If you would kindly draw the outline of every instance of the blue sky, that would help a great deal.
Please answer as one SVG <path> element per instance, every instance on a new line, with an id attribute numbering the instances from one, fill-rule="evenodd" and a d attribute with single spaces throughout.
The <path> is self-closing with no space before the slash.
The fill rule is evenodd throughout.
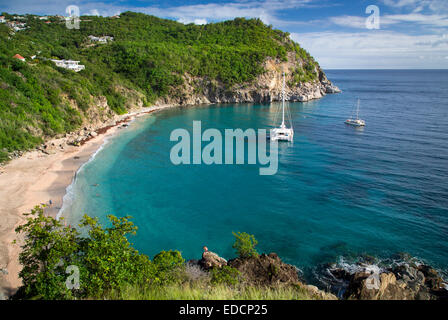
<path id="1" fill-rule="evenodd" d="M 0 0 L 0 11 L 5 11 L 10 13 L 59 14 L 65 15 L 65 8 L 69 5 L 77 5 L 82 15 L 89 14 L 108 16 L 129 10 L 141 12 L 175 20 L 184 23 L 194 23 L 201 24 L 242 17 L 258 17 L 268 24 L 291 33 L 291 38 L 298 42 L 314 56 L 325 69 L 344 68 L 363 68 L 367 69 L 386 68 L 448 68 L 448 0 L 361 0 L 357 1 L 341 0 L 278 0 L 268 1 L 246 0 L 192 0 L 179 1 L 107 0 L 90 1 L 80 0 Z M 376 5 L 380 11 L 380 29 L 366 29 L 366 20 L 370 14 L 365 13 L 368 5 Z"/>

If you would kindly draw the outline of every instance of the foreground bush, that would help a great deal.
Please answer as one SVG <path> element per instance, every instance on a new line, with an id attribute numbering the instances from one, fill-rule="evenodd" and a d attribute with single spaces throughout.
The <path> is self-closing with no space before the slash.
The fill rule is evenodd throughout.
<path id="1" fill-rule="evenodd" d="M 17 296 L 23 298 L 52 299 L 98 298 L 113 290 L 119 292 L 120 288 L 131 285 L 136 286 L 147 286 L 174 283 L 179 277 L 175 274 L 185 263 L 179 251 L 164 251 L 157 255 L 153 261 L 133 248 L 126 236 L 136 234 L 137 227 L 126 217 L 118 218 L 112 215 L 108 216 L 112 226 L 108 228 L 101 226 L 96 218 L 85 216 L 79 226 L 87 229 L 87 237 L 83 237 L 75 228 L 64 226 L 61 221 L 45 216 L 43 208 L 38 206 L 27 215 L 27 222 L 15 230 L 19 233 L 24 233 L 25 237 L 19 259 L 23 267 L 19 275 L 24 283 Z M 71 276 L 74 269 L 79 270 L 79 281 Z M 68 280 L 72 281 L 67 285 Z"/>
<path id="2" fill-rule="evenodd" d="M 176 299 L 251 299 L 301 300 L 313 298 L 313 294 L 299 283 L 292 282 L 279 286 L 248 285 L 241 281 L 241 272 L 233 267 L 212 268 L 209 272 L 203 269 L 197 264 L 186 262 L 179 251 L 162 251 L 151 260 L 132 247 L 127 237 L 136 233 L 137 227 L 126 217 L 107 216 L 111 223 L 110 227 L 102 227 L 96 218 L 84 216 L 80 225 L 83 230 L 82 235 L 78 230 L 44 214 L 44 207 L 37 206 L 27 215 L 27 222 L 15 230 L 25 236 L 19 258 L 23 268 L 20 274 L 23 284 L 14 298 L 19 299 L 141 299 L 145 300 Z M 254 248 L 257 242 L 254 237 L 245 233 L 237 233 L 234 246 L 241 256 L 253 257 L 257 254 Z"/>
<path id="3" fill-rule="evenodd" d="M 236 251 L 240 258 L 258 257 L 258 253 L 255 248 L 255 247 L 258 243 L 258 242 L 253 235 L 248 234 L 244 232 L 236 232 L 238 233 L 233 232 L 234 238 L 235 236 L 235 241 L 232 247 L 237 250 Z"/>

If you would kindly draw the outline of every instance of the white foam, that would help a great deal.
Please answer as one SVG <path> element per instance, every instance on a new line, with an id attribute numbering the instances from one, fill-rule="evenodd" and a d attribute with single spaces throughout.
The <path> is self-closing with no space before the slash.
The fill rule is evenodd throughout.
<path id="1" fill-rule="evenodd" d="M 75 198 L 74 186 L 76 181 L 77 176 L 83 169 L 86 165 L 96 158 L 97 154 L 102 151 L 105 146 L 109 141 L 110 137 L 106 138 L 105 138 L 103 142 L 99 148 L 90 156 L 89 160 L 88 160 L 80 166 L 80 168 L 76 171 L 71 183 L 67 186 L 65 195 L 64 195 L 61 208 L 58 212 L 56 216 L 56 220 L 59 220 L 66 209 L 71 207 Z"/>
<path id="2" fill-rule="evenodd" d="M 116 134 L 114 134 L 105 138 L 102 144 L 91 156 L 88 161 L 82 164 L 78 170 L 76 171 L 71 183 L 66 189 L 66 192 L 63 198 L 62 203 L 61 209 L 57 212 L 56 219 L 58 220 L 63 216 L 64 211 L 71 207 L 74 201 L 75 197 L 75 192 L 74 187 L 76 180 L 78 174 L 82 171 L 85 166 L 96 158 L 96 157 L 104 148 L 109 142 L 111 138 L 115 138 Z M 155 110 L 150 108 L 146 108 L 141 110 L 141 111 L 128 114 L 128 116 L 133 116 L 141 114 L 141 112 L 154 110 L 155 111 L 159 111 L 164 108 L 156 108 Z M 140 117 L 134 117 L 130 119 L 126 128 L 130 128 L 131 124 L 132 124 Z"/>

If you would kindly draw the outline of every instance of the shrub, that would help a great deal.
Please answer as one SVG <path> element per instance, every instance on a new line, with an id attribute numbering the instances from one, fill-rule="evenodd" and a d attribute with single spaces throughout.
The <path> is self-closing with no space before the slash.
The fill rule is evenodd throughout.
<path id="1" fill-rule="evenodd" d="M 258 243 L 258 242 L 253 235 L 248 234 L 244 232 L 243 233 L 239 232 L 238 233 L 232 232 L 236 239 L 232 247 L 235 249 L 239 257 L 243 258 L 256 257 L 258 256 L 258 252 L 256 251 L 255 247 Z"/>
<path id="2" fill-rule="evenodd" d="M 89 228 L 88 233 L 89 237 L 80 240 L 81 258 L 79 263 L 81 266 L 81 281 L 87 295 L 91 297 L 98 297 L 108 290 L 121 288 L 125 283 L 140 283 L 149 282 L 152 268 L 150 260 L 133 248 L 127 238 L 127 235 L 131 234 L 135 235 L 137 228 L 130 220 L 129 222 L 130 217 L 126 217 L 118 218 L 111 215 L 107 216 L 112 223 L 112 227 L 104 228 L 98 223 L 98 219 L 85 215 L 80 226 Z"/>
<path id="3" fill-rule="evenodd" d="M 153 284 L 164 284 L 176 282 L 180 277 L 180 272 L 186 261 L 182 257 L 180 251 L 162 251 L 153 258 L 153 263 L 154 277 Z"/>
<path id="4" fill-rule="evenodd" d="M 211 283 L 217 285 L 215 284 L 219 284 L 236 285 L 238 282 L 238 280 L 240 273 L 238 270 L 232 267 L 228 266 L 224 266 L 221 268 L 213 268 L 211 271 Z"/>
<path id="5" fill-rule="evenodd" d="M 16 233 L 25 233 L 25 240 L 22 246 L 22 250 L 19 256 L 19 260 L 23 267 L 19 274 L 23 282 L 23 286 L 20 293 L 32 298 L 49 299 L 67 299 L 72 297 L 71 291 L 65 287 L 65 283 L 67 276 L 65 272 L 68 265 L 71 265 L 75 254 L 78 249 L 78 245 L 76 240 L 78 233 L 75 229 L 63 226 L 60 221 L 44 215 L 44 207 L 40 206 L 36 206 L 30 213 L 24 215 L 28 217 L 26 223 L 16 228 Z"/>

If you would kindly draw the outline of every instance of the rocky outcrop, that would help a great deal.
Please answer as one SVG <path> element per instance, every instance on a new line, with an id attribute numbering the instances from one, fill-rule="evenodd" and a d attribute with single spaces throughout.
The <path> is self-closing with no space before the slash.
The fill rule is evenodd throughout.
<path id="1" fill-rule="evenodd" d="M 276 253 L 264 254 L 255 257 L 245 258 L 237 258 L 227 261 L 216 254 L 207 250 L 203 254 L 201 260 L 189 260 L 186 265 L 186 270 L 189 278 L 195 280 L 199 278 L 204 278 L 212 268 L 220 268 L 225 265 L 229 266 L 236 269 L 240 272 L 240 279 L 243 285 L 262 287 L 267 287 L 290 286 L 301 289 L 311 297 L 324 300 L 338 300 L 337 296 L 319 289 L 315 286 L 305 284 L 299 280 L 298 271 L 296 267 L 285 263 L 280 259 Z"/>
<path id="2" fill-rule="evenodd" d="M 237 258 L 229 261 L 228 265 L 240 271 L 241 275 L 245 282 L 256 285 L 264 285 L 287 284 L 295 284 L 299 282 L 299 279 L 297 269 L 293 266 L 282 262 L 276 253 L 270 253 L 269 255 L 263 254 L 257 257 L 245 258 Z"/>
<path id="3" fill-rule="evenodd" d="M 447 300 L 448 296 L 447 286 L 436 270 L 426 265 L 419 265 L 404 263 L 376 271 L 372 271 L 369 267 L 359 264 L 356 272 L 351 272 L 348 270 L 341 268 L 330 269 L 329 271 L 336 282 L 345 283 L 345 288 L 342 292 L 342 297 L 346 299 L 375 300 L 436 300 L 440 299 Z"/>
<path id="4" fill-rule="evenodd" d="M 297 84 L 290 86 L 289 84 L 293 83 L 293 74 L 296 69 L 303 66 L 304 62 L 293 52 L 289 52 L 287 61 L 281 61 L 277 59 L 268 58 L 264 63 L 265 72 L 258 76 L 253 82 L 233 86 L 232 88 L 228 88 L 218 81 L 205 78 L 193 77 L 187 74 L 183 76 L 184 82 L 183 87 L 173 89 L 169 95 L 160 99 L 155 103 L 158 105 L 187 105 L 221 103 L 268 103 L 281 100 L 282 82 L 282 73 L 285 72 L 286 84 L 285 92 L 287 100 L 303 102 L 321 98 L 327 94 L 337 93 L 342 92 L 328 80 L 324 72 L 316 65 L 315 70 L 316 80 Z"/>
<path id="5" fill-rule="evenodd" d="M 199 260 L 199 264 L 203 269 L 208 270 L 212 268 L 220 268 L 225 265 L 227 265 L 227 260 L 219 256 L 215 253 L 210 251 L 206 251 L 202 253 L 202 258 L 203 259 Z"/>
<path id="6" fill-rule="evenodd" d="M 300 281 L 297 268 L 291 265 L 285 263 L 280 259 L 276 253 L 267 254 L 262 254 L 256 257 L 244 258 L 238 258 L 229 260 L 228 265 L 236 269 L 240 272 L 243 282 L 249 285 L 262 286 L 295 286 L 300 288 L 310 296 L 316 299 L 329 300 L 338 300 L 337 296 L 319 289 L 316 286 L 308 285 Z"/>

